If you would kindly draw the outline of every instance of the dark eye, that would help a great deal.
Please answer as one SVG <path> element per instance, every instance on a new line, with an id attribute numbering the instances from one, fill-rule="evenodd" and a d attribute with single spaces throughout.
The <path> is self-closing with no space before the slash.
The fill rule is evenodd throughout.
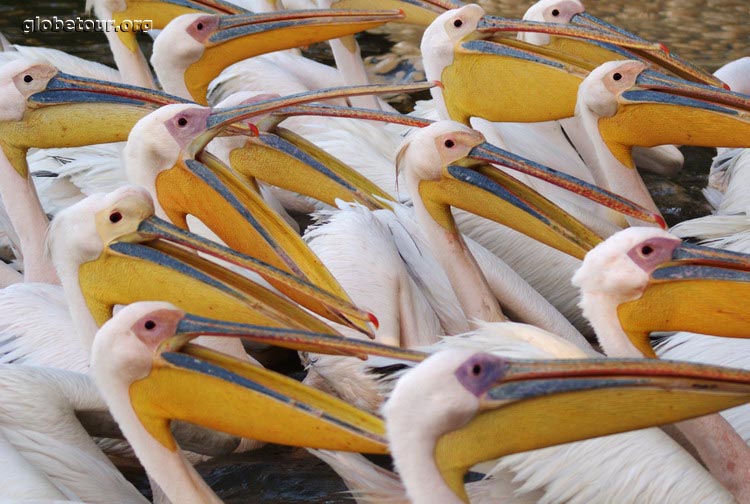
<path id="1" fill-rule="evenodd" d="M 653 253 L 654 249 L 649 245 L 644 245 L 641 249 L 641 254 L 645 256 L 647 256 Z"/>
<path id="2" fill-rule="evenodd" d="M 445 147 L 450 148 L 454 147 L 455 146 L 455 142 L 453 140 L 449 139 L 446 139 L 444 143 Z"/>
<path id="3" fill-rule="evenodd" d="M 458 19 L 455 19 L 453 23 L 454 27 L 459 28 L 461 27 L 463 23 L 462 20 Z"/>
<path id="4" fill-rule="evenodd" d="M 614 73 L 612 77 L 614 79 L 612 80 L 618 81 L 622 79 L 622 75 L 618 72 L 619 73 Z"/>
<path id="5" fill-rule="evenodd" d="M 481 364 L 474 364 L 471 370 L 472 374 L 475 376 L 479 376 L 482 372 L 482 368 Z"/>
<path id="6" fill-rule="evenodd" d="M 153 330 L 156 326 L 156 322 L 155 322 L 152 320 L 147 320 L 144 325 L 145 329 L 148 330 Z"/>
<path id="7" fill-rule="evenodd" d="M 555 9 L 551 11 L 552 15 L 556 17 L 559 16 L 560 13 L 558 9 Z"/>
<path id="8" fill-rule="evenodd" d="M 204 26 L 202 22 L 198 22 L 196 26 L 197 30 L 202 30 Z"/>
<path id="9" fill-rule="evenodd" d="M 110 214 L 109 219 L 111 223 L 116 223 L 122 220 L 122 215 L 119 211 L 115 211 Z"/>
<path id="10" fill-rule="evenodd" d="M 188 120 L 186 118 L 182 117 L 178 119 L 177 124 L 181 127 L 183 127 L 187 125 L 188 124 Z"/>
<path id="11" fill-rule="evenodd" d="M 24 76 L 23 79 L 25 83 L 29 83 L 33 81 L 33 77 L 32 76 L 27 74 L 27 75 Z"/>

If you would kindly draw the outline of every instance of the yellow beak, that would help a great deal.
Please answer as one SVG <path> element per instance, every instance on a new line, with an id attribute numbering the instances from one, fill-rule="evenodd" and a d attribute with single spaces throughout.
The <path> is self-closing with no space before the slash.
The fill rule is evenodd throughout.
<path id="1" fill-rule="evenodd" d="M 291 11 L 262 14 L 248 14 L 218 17 L 216 31 L 203 42 L 205 49 L 200 59 L 189 66 L 185 72 L 184 79 L 186 86 L 196 103 L 206 104 L 206 95 L 209 83 L 224 69 L 234 63 L 258 55 L 293 48 L 344 36 L 374 28 L 383 24 L 404 17 L 400 11 L 382 11 L 378 10 L 358 11 L 328 10 L 313 10 L 309 11 Z"/>
<path id="2" fill-rule="evenodd" d="M 750 398 L 750 372 L 710 366 L 664 361 L 604 359 L 546 361 L 514 361 L 498 358 L 500 365 L 497 379 L 480 398 L 481 412 L 466 425 L 439 438 L 435 450 L 436 463 L 446 483 L 467 503 L 462 476 L 475 464 L 515 453 L 663 424 L 704 415 L 746 403 Z"/>
<path id="3" fill-rule="evenodd" d="M 273 372 L 194 345 L 185 345 L 179 353 L 166 349 L 155 356 L 150 374 L 130 385 L 131 404 L 146 430 L 166 447 L 172 450 L 178 449 L 169 429 L 170 420 L 181 420 L 231 434 L 263 441 L 296 446 L 347 451 L 384 454 L 388 452 L 382 421 L 373 415 L 362 411 L 334 397 Z"/>
<path id="4" fill-rule="evenodd" d="M 613 116 L 600 118 L 598 125 L 602 137 L 616 158 L 627 166 L 634 166 L 630 154 L 631 148 L 636 145 L 648 147 L 667 144 L 731 147 L 750 147 L 750 97 L 719 88 L 697 84 L 646 69 L 637 78 L 635 85 L 630 89 L 622 92 L 618 98 L 618 110 Z"/>
<path id="5" fill-rule="evenodd" d="M 248 268 L 263 274 L 293 293 L 304 293 L 310 298 L 320 298 L 319 305 L 343 321 L 355 320 L 348 325 L 364 326 L 363 332 L 369 333 L 366 321 L 371 321 L 371 316 L 355 308 L 349 303 L 325 292 L 319 288 L 253 259 L 201 238 L 181 231 L 153 216 L 150 210 L 144 207 L 141 220 L 115 237 L 107 236 L 107 215 L 96 215 L 97 228 L 106 246 L 98 258 L 82 264 L 78 272 L 79 284 L 92 316 L 100 326 L 111 317 L 114 306 L 147 300 L 164 300 L 195 314 L 240 323 L 302 329 L 328 334 L 338 334 L 335 330 L 287 299 L 198 255 L 199 251 Z M 132 204 L 126 201 L 119 206 Z"/>
<path id="6" fill-rule="evenodd" d="M 405 85 L 373 86 L 359 86 L 328 89 L 268 100 L 225 109 L 216 109 L 208 119 L 206 132 L 200 134 L 186 150 L 203 161 L 205 154 L 198 154 L 208 142 L 231 125 L 235 125 L 242 120 L 269 113 L 274 115 L 260 122 L 264 130 L 273 130 L 274 133 L 262 132 L 257 129 L 247 131 L 250 137 L 246 145 L 231 152 L 230 161 L 232 168 L 248 182 L 253 185 L 257 179 L 278 187 L 303 194 L 333 206 L 336 199 L 358 202 L 372 209 L 385 208 L 391 197 L 376 185 L 342 162 L 293 132 L 277 127 L 278 122 L 292 115 L 317 115 L 333 117 L 344 117 L 397 123 L 410 126 L 423 126 L 430 123 L 403 115 L 379 111 L 322 105 L 297 105 L 302 103 L 333 97 L 341 97 L 365 94 L 420 91 L 430 87 L 432 83 L 416 83 Z"/>
<path id="7" fill-rule="evenodd" d="M 683 245 L 674 250 L 672 260 L 659 267 L 651 274 L 649 283 L 640 298 L 621 304 L 618 308 L 618 317 L 624 331 L 634 345 L 648 357 L 657 357 L 649 344 L 649 335 L 655 331 L 684 331 L 725 337 L 750 338 L 750 313 L 747 308 L 750 291 L 750 256 L 732 252 L 687 244 Z"/>
<path id="8" fill-rule="evenodd" d="M 514 39 L 494 37 L 498 32 L 533 31 L 572 37 L 582 37 L 594 42 L 606 42 L 625 47 L 654 48 L 654 44 L 640 39 L 611 34 L 600 30 L 576 26 L 507 19 L 485 16 L 480 22 L 475 32 L 457 43 L 454 49 L 454 60 L 442 72 L 443 95 L 450 118 L 468 125 L 469 118 L 475 116 L 498 122 L 536 122 L 560 119 L 574 115 L 578 87 L 587 74 L 596 67 L 595 63 L 551 48 L 535 46 Z M 497 84 L 498 75 L 503 78 L 502 86 Z"/>
<path id="9" fill-rule="evenodd" d="M 44 90 L 30 96 L 27 100 L 27 109 L 21 122 L 0 122 L 0 143 L 6 155 L 21 176 L 27 177 L 26 153 L 29 148 L 50 148 L 73 147 L 126 140 L 130 130 L 137 121 L 150 112 L 166 104 L 185 102 L 185 100 L 154 90 L 74 76 L 57 71 L 50 67 L 50 78 Z"/>
<path id="10" fill-rule="evenodd" d="M 155 181 L 155 188 L 158 200 L 171 222 L 184 229 L 188 228 L 187 215 L 192 215 L 211 229 L 222 241 L 235 250 L 264 262 L 286 273 L 300 278 L 346 303 L 350 303 L 348 296 L 331 274 L 292 228 L 275 212 L 267 206 L 259 194 L 236 177 L 232 171 L 216 158 L 206 153 L 201 157 L 208 165 L 192 160 L 181 160 L 170 169 L 160 172 Z M 271 283 L 283 293 L 303 306 L 331 320 L 354 328 L 366 334 L 372 334 L 368 323 L 378 323 L 372 314 L 355 314 L 348 310 L 333 309 L 320 302 L 318 298 L 291 287 L 288 283 L 265 273 L 260 273 Z"/>
<path id="11" fill-rule="evenodd" d="M 425 206 L 435 220 L 450 232 L 458 233 L 450 207 L 460 208 L 512 228 L 561 251 L 580 259 L 584 257 L 586 252 L 601 242 L 601 238 L 552 202 L 521 182 L 493 166 L 469 161 L 462 164 L 455 164 L 443 168 L 443 177 L 438 180 L 421 180 L 419 186 L 419 191 Z M 484 139 L 477 135 L 477 145 L 469 152 L 469 158 L 483 162 L 499 164 L 539 178 L 577 193 L 594 201 L 634 217 L 665 225 L 660 216 L 616 195 L 568 175 L 548 168 L 488 144 L 480 142 Z"/>

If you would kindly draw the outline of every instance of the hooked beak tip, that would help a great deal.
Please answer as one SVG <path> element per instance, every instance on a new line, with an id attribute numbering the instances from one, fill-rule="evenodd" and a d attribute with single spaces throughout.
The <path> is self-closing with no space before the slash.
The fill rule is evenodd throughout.
<path id="1" fill-rule="evenodd" d="M 440 87 L 438 88 L 444 89 L 444 87 L 443 83 L 439 80 L 435 80 L 434 82 L 435 86 Z"/>
<path id="2" fill-rule="evenodd" d="M 662 52 L 663 52 L 668 55 L 671 53 L 671 52 L 667 45 L 663 43 L 658 43 L 658 44 Z"/>
<path id="3" fill-rule="evenodd" d="M 377 317 L 373 313 L 369 312 L 367 312 L 368 317 L 371 323 L 372 323 L 376 330 L 379 329 L 379 321 Z"/>
<path id="4" fill-rule="evenodd" d="M 660 228 L 665 230 L 669 228 L 666 222 L 663 217 L 659 215 L 655 215 L 655 219 Z"/>
<path id="5" fill-rule="evenodd" d="M 727 83 L 723 83 L 723 88 L 728 91 L 731 91 L 731 87 Z"/>

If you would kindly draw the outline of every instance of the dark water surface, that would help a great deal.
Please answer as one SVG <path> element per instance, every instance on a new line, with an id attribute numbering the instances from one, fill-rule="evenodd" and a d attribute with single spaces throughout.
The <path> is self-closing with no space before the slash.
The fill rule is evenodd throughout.
<path id="1" fill-rule="evenodd" d="M 634 2 L 621 0 L 591 1 L 586 2 L 588 11 L 649 39 L 665 43 L 675 52 L 713 71 L 726 62 L 750 54 L 750 0 L 670 0 Z M 255 452 L 216 459 L 197 466 L 202 475 L 227 503 L 330 503 L 351 502 L 345 495 L 346 487 L 330 468 L 303 450 L 284 447 L 270 446 Z M 113 63 L 104 35 L 100 33 L 45 33 L 23 34 L 23 21 L 38 16 L 85 17 L 84 1 L 49 1 L 29 2 L 0 0 L 0 30 L 12 43 L 52 47 L 107 64 Z M 686 169 L 672 180 L 650 175 L 644 177 L 670 224 L 710 212 L 699 191 L 705 186 L 712 149 L 689 148 L 683 150 L 687 157 Z M 374 76 L 383 79 L 422 78 L 418 57 L 420 31 L 416 28 L 393 26 L 360 36 L 364 55 L 370 56 L 369 62 Z M 489 12 L 510 17 L 521 15 L 529 3 L 512 0 L 480 1 Z M 129 469 L 128 476 L 147 494 L 147 483 L 142 471 Z M 331 61 L 326 45 L 310 47 L 309 54 L 323 61 Z M 144 36 L 140 39 L 146 51 L 150 51 L 150 38 Z M 377 8 L 377 1 L 373 0 L 372 7 Z"/>

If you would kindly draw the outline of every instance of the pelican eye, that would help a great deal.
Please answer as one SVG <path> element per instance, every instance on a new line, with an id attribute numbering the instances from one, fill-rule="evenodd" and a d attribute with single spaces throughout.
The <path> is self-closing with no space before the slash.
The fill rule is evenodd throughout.
<path id="1" fill-rule="evenodd" d="M 147 320 L 144 324 L 145 329 L 151 331 L 149 330 L 153 330 L 156 326 L 158 324 L 152 320 Z"/>
<path id="2" fill-rule="evenodd" d="M 202 22 L 198 22 L 196 26 L 197 30 L 201 30 L 205 27 L 204 26 Z"/>
<path id="3" fill-rule="evenodd" d="M 649 245 L 644 245 L 641 249 L 641 253 L 643 256 L 647 256 L 654 252 L 654 248 Z"/>
<path id="4" fill-rule="evenodd" d="M 33 77 L 32 76 L 27 74 L 27 75 L 24 76 L 23 79 L 25 83 L 29 83 L 33 81 Z"/>
<path id="5" fill-rule="evenodd" d="M 455 19 L 453 23 L 454 27 L 459 28 L 461 27 L 463 23 L 461 19 Z"/>
<path id="6" fill-rule="evenodd" d="M 471 370 L 472 374 L 475 376 L 479 376 L 482 372 L 482 368 L 481 364 L 474 364 Z"/>
<path id="7" fill-rule="evenodd" d="M 449 148 L 453 148 L 455 146 L 455 142 L 453 140 L 449 139 L 446 139 L 444 143 L 445 147 Z"/>
<path id="8" fill-rule="evenodd" d="M 186 118 L 182 117 L 180 117 L 177 122 L 178 126 L 183 127 L 187 125 L 188 124 L 188 120 Z"/>
<path id="9" fill-rule="evenodd" d="M 622 79 L 622 74 L 621 74 L 618 72 L 617 72 L 612 75 L 613 80 L 618 81 Z"/>
<path id="10" fill-rule="evenodd" d="M 112 212 L 109 216 L 109 219 L 111 223 L 116 223 L 122 220 L 122 214 L 118 211 L 114 211 L 116 212 Z"/>
<path id="11" fill-rule="evenodd" d="M 558 9 L 555 9 L 551 11 L 552 15 L 556 17 L 559 16 L 560 13 Z"/>

